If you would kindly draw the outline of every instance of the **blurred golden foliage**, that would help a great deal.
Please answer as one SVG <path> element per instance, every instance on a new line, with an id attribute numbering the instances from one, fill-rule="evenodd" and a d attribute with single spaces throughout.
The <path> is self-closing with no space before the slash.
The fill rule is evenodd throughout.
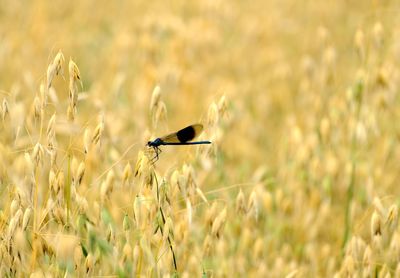
<path id="1" fill-rule="evenodd" d="M 400 126 L 396 121 L 400 114 L 400 16 L 400 4 L 395 1 L 226 1 L 222 0 L 190 1 L 38 1 L 0 1 L 0 260 L 0 276 L 62 277 L 99 276 L 140 276 L 225 277 L 400 277 L 400 231 L 398 223 L 400 156 Z M 200 139 L 213 141 L 211 146 L 164 147 L 159 161 L 152 163 L 153 153 L 146 146 L 146 141 L 198 122 L 206 127 Z"/>

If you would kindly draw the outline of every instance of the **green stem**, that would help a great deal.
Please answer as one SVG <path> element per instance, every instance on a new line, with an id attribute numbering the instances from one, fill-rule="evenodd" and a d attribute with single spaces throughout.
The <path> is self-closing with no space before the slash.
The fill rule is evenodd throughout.
<path id="1" fill-rule="evenodd" d="M 70 204 L 71 180 L 71 155 L 69 152 L 68 157 L 68 161 L 67 174 L 67 178 L 65 192 L 65 196 L 67 208 L 67 225 L 69 224 Z"/>
<path id="2" fill-rule="evenodd" d="M 156 183 L 157 189 L 157 197 L 158 205 L 162 219 L 164 226 L 166 222 L 164 214 L 162 209 L 161 204 L 159 197 L 159 186 L 157 178 L 155 172 L 153 172 Z M 171 240 L 169 235 L 167 235 L 167 240 L 172 254 L 174 267 L 174 268 L 177 273 L 177 265 L 175 253 L 173 248 Z M 164 233 L 163 229 L 164 228 L 160 226 L 160 229 L 162 235 Z"/>
<path id="3" fill-rule="evenodd" d="M 349 184 L 347 190 L 347 198 L 345 206 L 345 227 L 342 245 L 343 255 L 344 253 L 344 248 L 349 240 L 351 227 L 351 203 L 353 199 L 354 195 L 356 179 L 356 153 L 357 149 L 356 126 L 353 131 L 351 143 L 351 168 L 350 179 Z M 357 105 L 355 113 L 356 125 L 357 125 L 360 118 L 360 114 L 362 101 L 362 96 L 357 101 Z"/>
<path id="4" fill-rule="evenodd" d="M 347 191 L 347 198 L 345 210 L 345 227 L 343 241 L 342 245 L 343 249 L 345 247 L 350 235 L 351 221 L 351 202 L 353 198 L 354 193 L 355 177 L 356 164 L 354 160 L 352 162 L 351 175 L 349 185 Z"/>

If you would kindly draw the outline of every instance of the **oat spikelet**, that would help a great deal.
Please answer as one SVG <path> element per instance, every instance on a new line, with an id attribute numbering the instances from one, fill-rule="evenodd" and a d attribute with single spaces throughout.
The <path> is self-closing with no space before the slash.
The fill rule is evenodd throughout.
<path id="1" fill-rule="evenodd" d="M 397 204 L 392 204 L 394 205 L 390 206 L 386 220 L 386 223 L 389 228 L 389 230 L 393 232 L 397 227 L 398 225 L 398 208 Z"/>
<path id="2" fill-rule="evenodd" d="M 60 171 L 57 176 L 57 183 L 56 192 L 58 196 L 58 197 L 61 201 L 63 195 L 65 182 L 65 176 L 63 171 Z"/>
<path id="3" fill-rule="evenodd" d="M 355 264 L 354 259 L 353 257 L 348 255 L 349 256 L 346 256 L 344 260 L 342 272 L 345 278 L 346 277 L 352 277 L 355 273 Z"/>
<path id="4" fill-rule="evenodd" d="M 156 86 L 153 91 L 150 104 L 150 111 L 152 115 L 155 113 L 156 109 L 158 106 L 161 99 L 161 90 L 159 86 Z"/>
<path id="5" fill-rule="evenodd" d="M 57 152 L 56 147 L 55 149 L 53 145 L 51 146 L 49 146 L 49 148 L 48 152 L 50 155 L 50 164 L 51 168 L 54 168 L 56 165 L 57 156 Z M 55 142 L 51 143 L 54 144 L 54 143 Z"/>
<path id="6" fill-rule="evenodd" d="M 4 97 L 2 104 L 2 108 L 1 112 L 2 120 L 4 121 L 9 114 L 9 106 L 7 101 Z"/>
<path id="7" fill-rule="evenodd" d="M 377 235 L 381 235 L 382 233 L 381 217 L 380 216 L 375 210 L 371 218 L 371 238 L 372 238 Z"/>
<path id="8" fill-rule="evenodd" d="M 61 74 L 62 76 L 62 67 L 64 63 L 65 59 L 62 52 L 60 50 L 55 57 L 52 63 L 48 66 L 47 73 L 47 89 L 49 89 L 51 87 L 53 80 L 55 76 Z"/>
<path id="9" fill-rule="evenodd" d="M 125 214 L 123 221 L 123 230 L 126 232 L 130 230 L 131 226 L 130 227 L 130 222 L 129 218 L 127 214 Z"/>
<path id="10" fill-rule="evenodd" d="M 153 91 L 151 100 L 150 105 L 150 112 L 152 123 L 153 128 L 154 130 L 157 126 L 158 122 L 161 121 L 166 120 L 167 115 L 167 111 L 166 106 L 161 100 L 161 90 L 159 86 L 156 86 Z"/>
<path id="11" fill-rule="evenodd" d="M 213 202 L 211 206 L 207 211 L 205 215 L 205 217 L 204 221 L 208 226 L 212 226 L 213 223 L 216 217 L 217 211 L 218 210 L 217 203 L 215 202 Z"/>
<path id="12" fill-rule="evenodd" d="M 122 252 L 122 262 L 125 263 L 127 261 L 131 261 L 133 256 L 133 251 L 131 246 L 127 241 L 124 246 Z"/>
<path id="13" fill-rule="evenodd" d="M 32 159 L 35 163 L 35 164 L 37 167 L 39 163 L 42 162 L 43 157 L 43 153 L 44 153 L 42 145 L 39 143 L 37 143 L 34 148 L 32 154 Z"/>
<path id="14" fill-rule="evenodd" d="M 138 267 L 138 263 L 142 252 L 141 253 L 141 248 L 139 244 L 136 244 L 133 251 L 133 265 L 136 269 Z"/>
<path id="15" fill-rule="evenodd" d="M 174 171 L 171 176 L 170 179 L 170 184 L 172 188 L 174 188 L 178 186 L 179 186 L 178 182 L 180 174 L 178 170 L 174 170 Z"/>
<path id="16" fill-rule="evenodd" d="M 27 227 L 31 218 L 32 212 L 32 208 L 30 207 L 28 207 L 25 211 L 24 213 L 22 225 L 22 229 L 25 230 L 26 230 Z"/>
<path id="17" fill-rule="evenodd" d="M 113 170 L 110 170 L 107 175 L 106 180 L 102 182 L 100 190 L 100 193 L 102 202 L 104 202 L 108 196 L 112 193 L 114 184 L 115 175 Z"/>
<path id="18" fill-rule="evenodd" d="M 66 223 L 66 215 L 65 211 L 62 207 L 58 206 L 57 206 L 53 208 L 52 214 L 58 224 L 65 225 Z"/>
<path id="19" fill-rule="evenodd" d="M 82 161 L 79 165 L 79 166 L 77 170 L 75 180 L 77 183 L 77 185 L 80 185 L 82 182 L 84 176 L 85 170 L 85 163 L 83 162 Z"/>
<path id="20" fill-rule="evenodd" d="M 154 118 L 154 122 L 157 123 L 161 121 L 165 121 L 167 118 L 167 110 L 166 106 L 164 102 L 160 101 L 158 106 L 157 106 Z"/>
<path id="21" fill-rule="evenodd" d="M 73 120 L 76 114 L 76 109 L 78 98 L 78 83 L 82 84 L 79 69 L 75 63 L 70 58 L 69 65 L 69 100 L 68 115 L 70 120 Z"/>
<path id="22" fill-rule="evenodd" d="M 84 132 L 83 139 L 84 149 L 84 153 L 87 154 L 89 153 L 90 146 L 92 141 L 91 132 L 90 128 L 86 127 Z"/>
<path id="23" fill-rule="evenodd" d="M 17 199 L 13 199 L 12 203 L 11 201 L 10 210 L 10 215 L 13 216 L 14 216 L 17 211 L 18 210 L 20 206 L 20 202 L 19 198 L 15 198 Z"/>
<path id="24" fill-rule="evenodd" d="M 218 102 L 218 110 L 220 117 L 223 117 L 226 113 L 228 105 L 227 103 L 226 96 L 225 95 L 221 96 L 221 97 Z"/>
<path id="25" fill-rule="evenodd" d="M 125 167 L 123 171 L 123 184 L 124 184 L 128 183 L 131 178 L 132 174 L 132 169 L 130 163 L 128 162 Z"/>
<path id="26" fill-rule="evenodd" d="M 70 165 L 71 169 L 72 179 L 75 184 L 75 178 L 76 178 L 79 165 L 78 159 L 74 156 L 73 155 L 71 162 L 71 167 Z"/>
<path id="27" fill-rule="evenodd" d="M 33 103 L 33 114 L 34 118 L 38 120 L 39 118 L 40 120 L 41 114 L 41 109 L 42 105 L 39 97 L 37 96 L 35 96 Z"/>
<path id="28" fill-rule="evenodd" d="M 110 170 L 107 175 L 106 180 L 107 185 L 108 183 L 108 187 L 113 188 L 113 186 L 115 179 L 115 175 L 114 170 Z"/>
<path id="29" fill-rule="evenodd" d="M 106 238 L 109 243 L 113 243 L 115 240 L 115 234 L 113 226 L 110 224 L 109 223 L 108 228 Z"/>
<path id="30" fill-rule="evenodd" d="M 74 258 L 75 270 L 77 270 L 81 265 L 82 260 L 83 256 L 82 247 L 79 243 L 77 246 L 75 246 L 73 258 Z"/>
<path id="31" fill-rule="evenodd" d="M 94 145 L 98 144 L 101 140 L 102 135 L 104 130 L 104 117 L 102 116 L 100 121 L 98 125 L 96 126 L 93 137 L 92 138 L 92 142 Z"/>
<path id="32" fill-rule="evenodd" d="M 394 232 L 394 233 L 391 240 L 389 248 L 390 248 L 391 252 L 394 256 L 393 257 L 398 261 L 400 258 L 400 234 L 398 232 Z"/>
<path id="33" fill-rule="evenodd" d="M 163 242 L 167 242 L 167 241 L 170 236 L 170 234 L 172 235 L 171 237 L 173 238 L 173 230 L 172 232 L 173 227 L 173 223 L 171 218 L 169 217 L 167 217 L 165 223 L 163 233 Z"/>
<path id="34" fill-rule="evenodd" d="M 9 223 L 8 230 L 7 238 L 10 239 L 11 239 L 14 233 L 18 223 L 18 219 L 15 218 L 17 217 L 12 217 Z"/>
<path id="35" fill-rule="evenodd" d="M 212 250 L 213 244 L 213 240 L 211 236 L 209 235 L 207 235 L 203 243 L 203 252 L 204 256 L 209 256 Z"/>
<path id="36" fill-rule="evenodd" d="M 239 193 L 236 199 L 236 212 L 241 214 L 245 214 L 246 213 L 246 209 L 245 198 L 243 191 L 240 189 Z"/>
<path id="37" fill-rule="evenodd" d="M 49 172 L 49 186 L 51 193 L 54 193 L 55 194 L 57 183 L 57 177 L 55 172 L 52 168 Z"/>
<path id="38" fill-rule="evenodd" d="M 55 63 L 56 69 L 56 74 L 59 75 L 57 74 L 62 74 L 62 67 L 65 60 L 65 59 L 62 52 L 61 51 L 60 49 L 59 51 L 55 57 L 53 63 L 54 65 Z"/>
<path id="39" fill-rule="evenodd" d="M 91 273 L 91 270 L 92 272 L 94 266 L 95 260 L 92 254 L 93 253 L 89 253 L 86 258 L 85 263 L 85 269 L 87 274 Z"/>
<path id="40" fill-rule="evenodd" d="M 34 166 L 32 159 L 32 157 L 28 154 L 30 153 L 26 152 L 24 153 L 25 167 L 25 171 L 28 173 L 33 174 Z"/>
<path id="41" fill-rule="evenodd" d="M 73 108 L 70 104 L 67 109 L 67 116 L 68 120 L 73 121 L 75 118 L 75 111 L 74 106 Z"/>
<path id="42" fill-rule="evenodd" d="M 227 213 L 227 208 L 224 208 L 216 218 L 212 225 L 211 234 L 219 238 L 221 234 L 226 221 Z"/>
<path id="43" fill-rule="evenodd" d="M 205 195 L 201 189 L 200 189 L 197 185 L 195 190 L 197 194 L 198 196 L 199 194 L 199 196 L 204 202 L 208 204 L 208 201 Z"/>
<path id="44" fill-rule="evenodd" d="M 48 93 L 46 89 L 45 85 L 42 81 L 39 87 L 39 90 L 41 106 L 43 108 L 47 106 L 47 97 Z"/>
<path id="45" fill-rule="evenodd" d="M 19 227 L 22 223 L 23 217 L 23 212 L 21 206 L 17 211 L 14 216 L 16 218 L 18 226 L 19 224 Z"/>
<path id="46" fill-rule="evenodd" d="M 386 214 L 386 210 L 382 203 L 381 199 L 377 197 L 376 196 L 373 200 L 373 204 L 377 213 L 381 214 L 379 215 L 384 215 Z"/>
<path id="47" fill-rule="evenodd" d="M 139 151 L 137 161 L 135 165 L 134 176 L 142 176 L 148 169 L 149 164 L 149 160 L 147 156 L 145 155 L 143 151 Z"/>
<path id="48" fill-rule="evenodd" d="M 256 192 L 257 191 L 253 190 L 249 198 L 248 205 L 248 216 L 254 218 L 257 222 L 259 215 L 259 204 Z"/>
<path id="49" fill-rule="evenodd" d="M 85 214 L 88 210 L 89 206 L 88 202 L 85 197 L 83 197 L 78 194 L 75 195 L 75 200 L 78 206 L 78 210 L 80 214 Z"/>
<path id="50" fill-rule="evenodd" d="M 55 130 L 56 114 L 54 113 L 50 119 L 48 123 L 46 134 L 47 134 L 47 138 L 48 146 L 52 146 L 51 147 L 55 145 Z"/>

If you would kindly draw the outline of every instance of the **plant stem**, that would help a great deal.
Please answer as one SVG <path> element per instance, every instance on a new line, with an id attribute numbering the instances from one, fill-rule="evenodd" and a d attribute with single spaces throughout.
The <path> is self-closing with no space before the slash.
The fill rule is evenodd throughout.
<path id="1" fill-rule="evenodd" d="M 68 161 L 67 174 L 67 178 L 65 192 L 64 191 L 65 195 L 67 208 L 67 226 L 69 223 L 70 205 L 71 180 L 71 155 L 72 154 L 68 153 Z"/>
<path id="2" fill-rule="evenodd" d="M 153 173 L 156 181 L 157 191 L 157 197 L 158 205 L 162 219 L 163 223 L 164 226 L 166 222 L 165 218 L 161 205 L 159 197 L 159 186 L 157 178 L 155 172 Z M 169 235 L 167 235 L 167 239 L 173 258 L 174 268 L 177 273 L 177 265 L 175 253 L 173 248 L 171 240 Z M 161 232 L 162 235 L 163 233 L 163 227 L 159 227 Z"/>

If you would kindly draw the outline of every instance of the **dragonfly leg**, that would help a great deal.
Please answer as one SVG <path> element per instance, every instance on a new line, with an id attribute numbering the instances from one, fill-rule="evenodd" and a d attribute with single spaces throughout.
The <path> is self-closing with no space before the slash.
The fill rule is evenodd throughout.
<path id="1" fill-rule="evenodd" d="M 159 147 L 156 147 L 155 151 L 156 149 L 156 158 L 157 158 L 155 162 L 159 160 L 159 155 L 162 151 L 161 150 Z"/>
<path id="2" fill-rule="evenodd" d="M 155 151 L 155 155 L 150 161 L 153 166 L 155 163 L 156 162 L 159 160 L 159 154 L 162 152 L 160 148 L 158 147 L 153 147 L 154 153 Z"/>

